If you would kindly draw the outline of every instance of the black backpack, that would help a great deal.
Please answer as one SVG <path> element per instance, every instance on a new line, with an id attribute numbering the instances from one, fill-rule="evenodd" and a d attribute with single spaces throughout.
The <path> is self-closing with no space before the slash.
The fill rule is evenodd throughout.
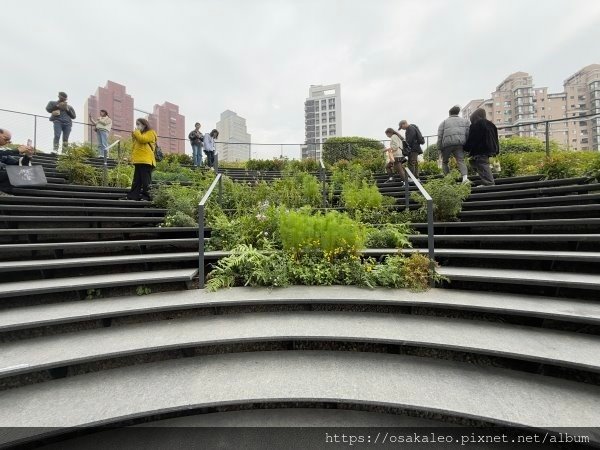
<path id="1" fill-rule="evenodd" d="M 412 125 L 415 127 L 416 131 L 417 142 L 421 145 L 425 144 L 425 140 L 417 125 Z"/>

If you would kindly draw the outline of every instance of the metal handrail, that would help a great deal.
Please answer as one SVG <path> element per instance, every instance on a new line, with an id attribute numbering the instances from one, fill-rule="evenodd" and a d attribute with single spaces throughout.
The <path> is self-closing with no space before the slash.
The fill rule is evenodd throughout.
<path id="1" fill-rule="evenodd" d="M 205 247 L 204 242 L 205 220 L 205 206 L 218 183 L 220 186 L 220 181 L 223 175 L 218 173 L 199 203 L 198 218 L 198 229 L 199 249 L 198 262 L 199 284 L 199 289 L 204 289 L 205 285 L 205 272 L 204 268 L 205 264 Z"/>
<path id="2" fill-rule="evenodd" d="M 116 145 L 120 145 L 120 140 L 117 140 L 106 148 L 104 152 L 103 159 L 103 165 L 104 163 L 103 172 L 103 184 L 105 187 L 108 183 L 108 164 L 107 166 L 108 154 L 109 150 Z"/>
<path id="3" fill-rule="evenodd" d="M 326 182 L 326 168 L 323 161 L 321 155 L 319 158 L 320 168 L 319 172 L 322 184 L 322 196 L 323 208 L 326 208 L 327 204 Z"/>
<path id="4" fill-rule="evenodd" d="M 406 208 L 408 208 L 409 196 L 408 179 L 412 179 L 415 185 L 421 194 L 425 198 L 427 206 L 427 219 L 428 241 L 428 252 L 429 258 L 432 264 L 434 263 L 434 231 L 433 208 L 433 199 L 424 188 L 408 167 L 405 167 L 405 171 L 407 175 L 407 179 L 405 183 L 405 202 Z"/>

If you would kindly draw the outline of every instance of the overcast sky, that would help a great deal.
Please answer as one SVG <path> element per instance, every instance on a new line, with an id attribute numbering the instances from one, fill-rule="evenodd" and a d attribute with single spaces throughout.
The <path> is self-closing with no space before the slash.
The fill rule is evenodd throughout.
<path id="1" fill-rule="evenodd" d="M 0 47 L 2 58 L 2 93 L 0 108 L 44 114 L 45 103 L 63 89 L 81 118 L 85 99 L 109 79 L 125 85 L 134 99 L 136 108 L 150 110 L 153 104 L 169 101 L 179 105 L 188 129 L 196 121 L 202 122 L 204 130 L 213 128 L 223 110 L 230 109 L 245 118 L 254 143 L 301 143 L 304 139 L 303 104 L 311 84 L 342 83 L 342 134 L 384 138 L 383 130 L 404 118 L 419 125 L 424 134 L 434 133 L 452 105 L 488 96 L 505 77 L 518 70 L 533 74 L 535 86 L 561 91 L 563 80 L 586 65 L 600 62 L 600 0 L 541 1 L 525 0 L 417 0 L 367 0 L 215 0 L 205 1 L 167 0 L 104 0 L 92 2 L 57 0 L 3 2 Z M 31 138 L 30 121 L 0 112 L 0 127 L 14 128 L 15 141 Z M 253 146 L 252 157 L 268 157 L 281 153 L 279 147 Z M 299 157 L 299 147 L 285 147 L 284 155 Z M 38 126 L 49 132 L 50 123 L 42 122 Z"/>

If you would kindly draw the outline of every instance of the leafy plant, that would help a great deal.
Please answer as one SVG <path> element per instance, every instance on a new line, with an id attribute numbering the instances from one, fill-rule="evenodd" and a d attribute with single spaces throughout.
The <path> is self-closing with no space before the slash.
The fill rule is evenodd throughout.
<path id="1" fill-rule="evenodd" d="M 423 176 L 440 175 L 442 174 L 442 170 L 439 166 L 438 168 L 437 160 L 435 161 L 426 161 L 419 164 L 419 173 Z"/>
<path id="2" fill-rule="evenodd" d="M 542 140 L 532 137 L 510 136 L 512 137 L 504 138 L 499 141 L 500 145 L 500 154 L 507 153 L 539 152 L 545 151 L 545 144 Z M 561 149 L 560 145 L 556 141 L 550 140 L 550 151 L 557 151 Z"/>
<path id="3" fill-rule="evenodd" d="M 438 221 L 456 221 L 462 209 L 462 203 L 469 195 L 471 190 L 469 185 L 457 183 L 456 180 L 458 174 L 453 171 L 444 178 L 436 179 L 426 182 L 423 186 L 432 198 L 433 202 L 434 219 Z M 412 198 L 422 205 L 421 210 L 426 212 L 426 202 L 424 197 L 419 193 L 413 193 Z"/>
<path id="4" fill-rule="evenodd" d="M 430 144 L 424 151 L 423 156 L 425 161 L 432 161 L 437 162 L 440 157 L 440 152 L 438 147 L 437 144 Z"/>
<path id="5" fill-rule="evenodd" d="M 361 182 L 346 182 L 342 187 L 342 193 L 341 195 L 342 205 L 349 209 L 371 209 L 380 208 L 385 205 L 388 206 L 395 203 L 395 198 L 383 196 L 375 184 L 369 184 L 364 180 Z"/>
<path id="6" fill-rule="evenodd" d="M 344 214 L 334 211 L 324 214 L 320 213 L 313 215 L 307 209 L 299 211 L 291 211 L 286 214 L 281 214 L 279 224 L 279 231 L 283 249 L 290 252 L 296 256 L 316 253 L 324 256 L 330 261 L 341 255 L 350 255 L 357 254 L 364 246 L 366 235 L 365 227 Z"/>
<path id="7" fill-rule="evenodd" d="M 577 171 L 569 155 L 563 154 L 555 154 L 545 159 L 541 167 L 541 172 L 549 179 L 560 179 L 573 177 L 577 175 Z"/>
<path id="8" fill-rule="evenodd" d="M 323 146 L 322 158 L 325 163 L 332 165 L 341 160 L 351 160 L 359 157 L 359 155 L 363 157 L 373 155 L 377 157 L 381 156 L 384 147 L 382 143 L 376 140 L 356 136 L 354 137 L 332 137 L 326 140 Z"/>
<path id="9" fill-rule="evenodd" d="M 139 296 L 148 295 L 152 293 L 152 291 L 148 286 L 144 285 L 141 285 L 136 288 L 136 294 Z"/>
<path id="10" fill-rule="evenodd" d="M 59 155 L 57 165 L 57 170 L 66 174 L 69 182 L 76 184 L 95 186 L 99 185 L 102 180 L 102 175 L 99 169 L 87 164 L 87 159 L 95 156 L 95 152 L 90 146 L 72 145 L 63 150 L 63 154 Z"/>
<path id="11" fill-rule="evenodd" d="M 398 249 L 410 247 L 410 243 L 407 236 L 409 232 L 409 226 L 406 224 L 387 224 L 379 228 L 372 228 L 368 229 L 366 243 L 366 248 L 398 248 Z"/>
<path id="12" fill-rule="evenodd" d="M 98 298 L 100 298 L 102 294 L 100 289 L 89 289 L 86 291 L 86 295 L 85 299 L 88 300 L 92 300 Z"/>

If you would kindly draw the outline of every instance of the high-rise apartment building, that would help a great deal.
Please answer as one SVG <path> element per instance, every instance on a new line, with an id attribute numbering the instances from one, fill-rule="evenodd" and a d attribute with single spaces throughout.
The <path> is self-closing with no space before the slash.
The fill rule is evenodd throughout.
<path id="1" fill-rule="evenodd" d="M 463 117 L 469 117 L 474 110 L 480 107 L 486 109 L 487 117 L 499 127 L 510 127 L 499 130 L 499 134 L 506 137 L 514 135 L 536 137 L 545 140 L 545 125 L 534 123 L 545 120 L 572 119 L 549 123 L 549 137 L 567 149 L 586 150 L 600 150 L 600 118 L 578 117 L 593 114 L 600 114 L 600 64 L 593 64 L 585 67 L 564 81 L 564 91 L 559 93 L 549 93 L 546 87 L 539 88 L 535 87 L 531 76 L 524 72 L 517 72 L 506 78 L 496 89 L 489 100 L 472 100 L 462 110 Z"/>
<path id="2" fill-rule="evenodd" d="M 309 96 L 305 102 L 305 144 L 302 148 L 302 159 L 309 158 L 320 159 L 322 148 L 322 144 L 329 136 L 342 136 L 341 88 L 339 83 L 331 85 L 312 85 L 309 90 Z"/>
<path id="3" fill-rule="evenodd" d="M 134 127 L 134 100 L 126 91 L 126 87 L 122 85 L 109 80 L 104 87 L 100 87 L 96 90 L 96 94 L 89 97 L 84 104 L 84 113 L 83 120 L 89 124 L 89 113 L 95 119 L 99 117 L 99 112 L 102 108 L 107 111 L 113 122 L 112 129 L 113 127 L 112 135 L 120 135 L 125 137 Z M 90 126 L 84 137 L 85 142 L 91 142 L 97 145 L 97 137 Z"/>
<path id="4" fill-rule="evenodd" d="M 179 113 L 179 107 L 169 102 L 165 102 L 161 105 L 155 104 L 153 109 L 153 113 L 148 116 L 148 120 L 152 128 L 154 128 L 159 136 L 159 143 L 164 153 L 177 153 L 184 154 L 186 141 L 185 117 Z"/>
<path id="5" fill-rule="evenodd" d="M 217 123 L 216 128 L 219 132 L 217 147 L 219 157 L 219 161 L 227 161 L 231 162 L 238 161 L 246 161 L 250 159 L 251 139 L 251 135 L 247 132 L 246 119 L 239 116 L 234 112 L 229 109 L 221 113 L 219 122 Z"/>

